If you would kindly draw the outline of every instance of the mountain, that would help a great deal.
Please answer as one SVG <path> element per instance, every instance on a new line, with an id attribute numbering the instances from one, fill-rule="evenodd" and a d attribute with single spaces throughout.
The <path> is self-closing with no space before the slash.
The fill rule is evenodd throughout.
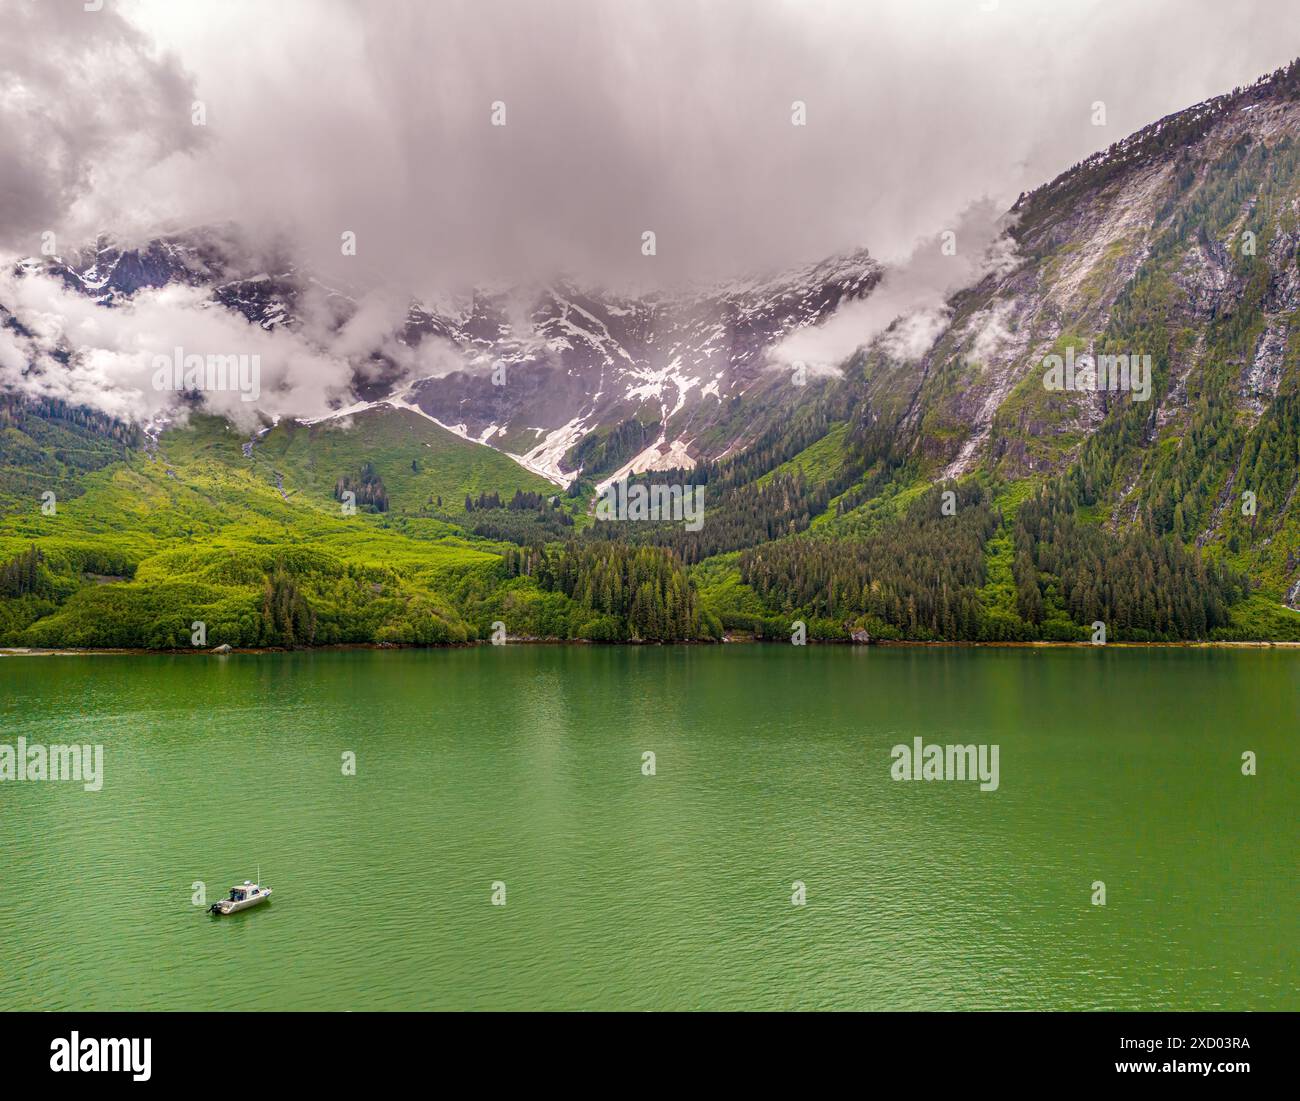
<path id="1" fill-rule="evenodd" d="M 458 368 L 414 379 L 378 348 L 353 379 L 359 404 L 392 401 L 421 410 L 462 437 L 492 446 L 559 484 L 611 475 L 624 466 L 638 470 L 671 467 L 741 449 L 781 412 L 784 374 L 772 371 L 765 353 L 789 333 L 828 318 L 842 303 L 867 296 L 880 278 L 881 266 L 862 249 L 795 270 L 671 295 L 619 296 L 562 282 L 550 287 L 478 289 L 431 304 L 412 301 L 395 342 L 406 349 L 422 349 Z M 255 260 L 234 227 L 206 227 L 155 239 L 142 248 L 120 248 L 109 236 L 68 257 L 23 261 L 21 271 L 43 271 L 107 307 L 130 299 L 138 290 L 177 284 L 208 289 L 213 302 L 268 330 L 302 328 L 310 295 L 313 318 L 325 311 L 336 333 L 357 316 L 357 292 L 325 285 L 284 256 Z"/>
<path id="2" fill-rule="evenodd" d="M 408 391 L 410 401 L 465 436 L 523 455 L 525 462 L 566 483 L 579 472 L 590 478 L 609 477 L 625 470 L 667 469 L 746 447 L 781 410 L 785 378 L 769 366 L 764 353 L 793 331 L 826 319 L 843 303 L 868 295 L 880 278 L 881 267 L 863 250 L 770 278 L 735 282 L 692 294 L 656 295 L 638 299 L 612 298 L 566 286 L 550 288 L 521 303 L 506 296 L 474 295 L 461 312 L 436 315 L 414 307 L 404 336 L 411 344 L 430 334 L 448 341 L 458 354 L 481 368 L 418 381 Z M 502 366 L 510 385 L 493 385 L 491 368 Z"/>
<path id="3" fill-rule="evenodd" d="M 1293 68 L 1159 121 L 1091 158 L 1016 203 L 1014 235 L 1022 261 L 1011 273 L 990 276 L 958 297 L 952 321 L 910 379 L 875 373 L 868 386 L 885 403 L 908 410 L 895 423 L 952 478 L 987 464 L 1011 478 L 1061 466 L 1108 420 L 1114 400 L 1105 394 L 1047 394 L 1033 365 L 1068 341 L 1087 351 L 1125 339 L 1132 352 L 1156 355 L 1162 382 L 1146 410 L 1152 438 L 1183 439 L 1195 421 L 1188 385 L 1205 384 L 1217 358 L 1231 357 L 1239 369 L 1209 396 L 1231 407 L 1247 432 L 1274 403 L 1294 362 L 1286 343 L 1297 302 L 1295 199 L 1297 190 L 1295 143 L 1300 134 L 1300 111 Z M 1242 330 L 1228 346 L 1223 319 L 1232 315 Z"/>
<path id="4" fill-rule="evenodd" d="M 867 355 L 862 378 L 877 433 L 886 424 L 891 452 L 906 454 L 925 477 L 958 478 L 974 473 L 1012 481 L 1065 472 L 1078 487 L 1079 503 L 1111 531 L 1134 527 L 1216 550 L 1295 604 L 1300 576 L 1300 536 L 1295 505 L 1300 441 L 1300 326 L 1295 317 L 1300 301 L 1300 68 L 1295 64 L 1252 85 L 1167 117 L 1101 152 L 1016 202 L 1014 236 L 1022 263 L 1009 273 L 993 274 L 956 297 L 951 322 L 916 368 L 901 371 L 878 355 Z M 1146 402 L 1112 391 L 1054 392 L 1043 387 L 1045 355 L 1077 351 L 1151 356 L 1154 390 Z M 1253 512 L 1243 513 L 1243 493 L 1253 494 Z"/>
<path id="5" fill-rule="evenodd" d="M 1300 639 L 1300 222 L 1300 63 L 1145 127 L 1020 198 L 984 275 L 949 298 L 929 346 L 917 348 L 904 319 L 804 387 L 771 366 L 777 344 L 873 294 L 885 270 L 861 251 L 792 272 L 688 292 L 631 297 L 563 283 L 541 288 L 480 288 L 460 299 L 411 303 L 395 341 L 354 359 L 353 400 L 309 424 L 282 418 L 250 434 L 201 416 L 144 431 L 90 410 L 8 396 L 0 410 L 0 644 L 185 645 L 191 620 L 220 624 L 208 639 L 242 645 L 338 641 L 435 642 L 486 637 L 500 621 L 512 635 L 612 639 L 714 638 L 729 630 L 785 639 L 800 620 L 812 638 L 1031 640 Z M 326 286 L 287 259 L 253 259 L 232 228 L 204 229 L 121 250 L 106 238 L 76 256 L 21 263 L 19 273 L 46 271 L 108 310 L 149 288 L 183 283 L 267 331 L 289 330 L 326 342 L 363 308 L 350 288 Z M 608 524 L 592 518 L 592 493 L 613 479 L 704 486 L 706 521 L 697 531 L 669 521 Z M 1122 387 L 1061 386 L 1053 364 L 1102 363 L 1116 355 L 1135 368 Z M 57 515 L 38 512 L 43 489 L 58 494 Z M 339 511 L 347 492 L 361 506 L 354 516 Z M 0 324 L 23 325 L 0 301 Z"/>

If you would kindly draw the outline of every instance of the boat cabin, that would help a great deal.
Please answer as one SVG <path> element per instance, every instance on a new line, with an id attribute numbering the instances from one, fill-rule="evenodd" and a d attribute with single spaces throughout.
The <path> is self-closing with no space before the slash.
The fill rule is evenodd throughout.
<path id="1" fill-rule="evenodd" d="M 209 908 L 209 913 L 229 914 L 244 910 L 268 900 L 272 892 L 270 888 L 246 880 L 242 884 L 232 887 L 228 898 L 220 899 Z"/>

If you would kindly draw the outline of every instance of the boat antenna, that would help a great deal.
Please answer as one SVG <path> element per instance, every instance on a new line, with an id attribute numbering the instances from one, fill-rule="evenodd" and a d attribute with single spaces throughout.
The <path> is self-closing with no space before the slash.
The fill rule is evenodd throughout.
<path id="1" fill-rule="evenodd" d="M 260 886 L 260 861 L 257 866 L 257 882 Z"/>

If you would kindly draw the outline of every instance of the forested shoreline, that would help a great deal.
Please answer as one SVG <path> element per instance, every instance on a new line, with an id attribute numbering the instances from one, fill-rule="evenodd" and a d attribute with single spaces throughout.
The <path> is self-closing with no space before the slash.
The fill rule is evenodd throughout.
<path id="1" fill-rule="evenodd" d="M 1118 534 L 1080 521 L 1075 496 L 1065 481 L 1042 485 L 1007 514 L 992 489 L 973 481 L 925 489 L 869 536 L 796 534 L 690 568 L 671 547 L 584 534 L 560 542 L 430 545 L 383 565 L 350 562 L 321 547 L 259 546 L 215 552 L 178 548 L 151 562 L 67 548 L 42 549 L 35 541 L 0 566 L 0 647 L 163 651 L 227 647 L 240 650 L 295 649 L 337 645 L 410 646 L 462 645 L 491 640 L 616 643 L 715 642 L 742 639 L 785 642 L 1033 644 L 1300 641 L 1300 619 L 1267 633 L 1234 626 L 1233 609 L 1252 606 L 1252 585 L 1246 577 L 1178 542 L 1140 529 Z M 501 504 L 488 495 L 472 505 L 496 511 Z M 435 552 L 446 563 L 432 571 L 426 556 Z M 550 510 L 540 499 L 519 504 Z"/>

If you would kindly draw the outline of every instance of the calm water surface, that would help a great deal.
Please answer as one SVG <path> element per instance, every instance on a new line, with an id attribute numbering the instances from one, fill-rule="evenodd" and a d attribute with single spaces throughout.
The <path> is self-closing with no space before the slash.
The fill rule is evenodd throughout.
<path id="1" fill-rule="evenodd" d="M 33 1009 L 770 1008 L 1298 1009 L 1297 829 L 1300 651 L 882 649 L 737 646 L 668 648 L 530 647 L 270 655 L 0 658 L 0 742 L 103 743 L 106 780 L 97 794 L 73 784 L 0 782 L 0 1007 Z M 1000 788 L 890 780 L 890 747 L 919 735 L 931 742 L 999 744 Z M 204 880 L 213 899 L 258 870 L 275 898 L 246 914 L 217 920 L 191 904 L 192 883 Z M 1241 775 L 1242 751 L 1258 754 L 1258 776 Z M 1093 880 L 1106 882 L 1107 906 L 1090 905 Z M 807 884 L 807 906 L 790 905 L 794 880 Z M 357 776 L 342 775 L 342 752 L 357 753 Z M 491 905 L 492 882 L 506 883 L 507 906 Z M 641 775 L 644 751 L 657 754 L 657 776 Z"/>

